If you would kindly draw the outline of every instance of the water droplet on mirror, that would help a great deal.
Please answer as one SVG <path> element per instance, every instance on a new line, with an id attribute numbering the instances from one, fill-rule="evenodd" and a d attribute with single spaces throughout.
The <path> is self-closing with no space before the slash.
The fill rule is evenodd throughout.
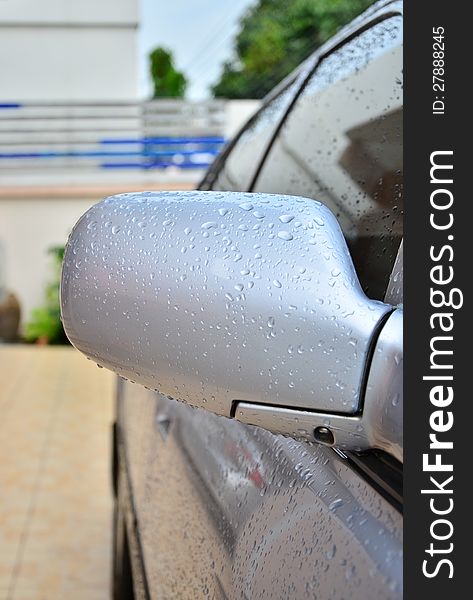
<path id="1" fill-rule="evenodd" d="M 279 219 L 282 223 L 286 224 L 290 222 L 294 219 L 294 216 L 284 214 L 279 217 Z"/>
<path id="2" fill-rule="evenodd" d="M 203 229 L 208 229 L 217 227 L 217 223 L 214 221 L 210 221 L 202 224 L 201 227 Z"/>
<path id="3" fill-rule="evenodd" d="M 293 235 L 290 232 L 286 231 L 281 231 L 279 232 L 278 233 L 278 237 L 286 241 L 289 241 L 293 239 Z"/>

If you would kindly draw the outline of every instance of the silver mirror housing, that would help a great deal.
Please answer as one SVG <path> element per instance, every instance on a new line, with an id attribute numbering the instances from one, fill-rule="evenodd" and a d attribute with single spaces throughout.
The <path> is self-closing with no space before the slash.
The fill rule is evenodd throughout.
<path id="1" fill-rule="evenodd" d="M 126 378 L 194 406 L 202 407 L 221 415 L 236 418 L 245 404 L 264 409 L 275 408 L 356 418 L 362 409 L 372 351 L 392 306 L 368 299 L 361 289 L 342 233 L 335 217 L 326 207 L 316 201 L 298 197 L 230 192 L 146 192 L 109 197 L 90 209 L 75 226 L 66 247 L 61 284 L 62 320 L 71 343 L 92 360 Z M 297 426 L 297 418 L 282 432 L 313 439 L 313 431 Z"/>

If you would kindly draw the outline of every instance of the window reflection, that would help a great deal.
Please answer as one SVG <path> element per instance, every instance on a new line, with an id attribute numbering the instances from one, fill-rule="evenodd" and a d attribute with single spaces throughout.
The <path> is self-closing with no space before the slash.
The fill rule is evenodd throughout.
<path id="1" fill-rule="evenodd" d="M 336 215 L 345 234 L 362 285 L 370 297 L 383 299 L 402 234 L 402 81 L 401 17 L 395 17 L 377 24 L 324 59 L 303 92 L 273 146 L 256 184 L 255 191 L 292 194 L 315 198 L 325 203 Z"/>

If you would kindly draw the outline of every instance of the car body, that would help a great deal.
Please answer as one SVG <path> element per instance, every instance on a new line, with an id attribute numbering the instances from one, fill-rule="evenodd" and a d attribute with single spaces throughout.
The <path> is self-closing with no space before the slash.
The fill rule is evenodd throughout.
<path id="1" fill-rule="evenodd" d="M 254 600 L 298 598 L 380 600 L 402 598 L 402 515 L 401 462 L 386 451 L 350 452 L 275 434 L 267 430 L 191 407 L 126 380 L 118 379 L 114 447 L 115 521 L 114 598 L 178 599 L 221 598 Z M 402 298 L 402 2 L 381 2 L 370 8 L 314 54 L 266 98 L 262 107 L 216 160 L 201 183 L 200 190 L 255 192 L 296 195 L 320 200 L 338 218 L 363 289 L 370 298 L 398 307 Z M 288 361 L 303 352 L 305 348 L 288 348 Z M 397 407 L 400 399 L 396 393 L 388 401 Z"/>

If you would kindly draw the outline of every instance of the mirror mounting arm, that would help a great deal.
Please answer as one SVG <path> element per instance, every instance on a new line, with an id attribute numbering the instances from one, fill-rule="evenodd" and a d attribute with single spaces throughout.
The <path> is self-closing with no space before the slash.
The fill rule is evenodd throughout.
<path id="1" fill-rule="evenodd" d="M 297 409 L 246 402 L 236 401 L 234 407 L 234 418 L 246 424 L 259 426 L 276 433 L 336 447 L 348 451 L 362 451 L 374 448 L 384 450 L 402 463 L 403 457 L 402 418 L 403 402 L 403 309 L 399 308 L 392 312 L 386 321 L 377 340 L 369 367 L 366 389 L 359 413 L 350 415 Z M 320 435 L 322 429 L 325 439 Z"/>

